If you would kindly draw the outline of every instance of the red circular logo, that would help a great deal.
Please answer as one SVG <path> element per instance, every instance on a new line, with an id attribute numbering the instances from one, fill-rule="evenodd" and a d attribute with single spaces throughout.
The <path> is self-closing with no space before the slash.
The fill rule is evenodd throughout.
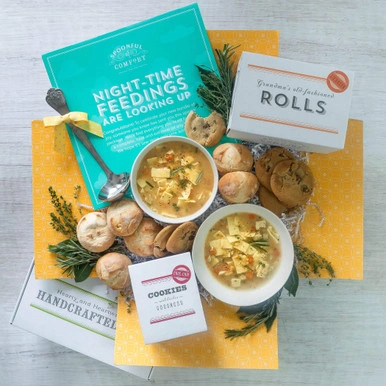
<path id="1" fill-rule="evenodd" d="M 349 84 L 349 79 L 347 75 L 343 72 L 341 71 L 333 71 L 328 75 L 327 80 L 327 84 L 330 90 L 336 93 L 341 93 L 345 91 L 348 88 Z"/>
<path id="2" fill-rule="evenodd" d="M 190 280 L 191 276 L 191 272 L 189 268 L 187 266 L 183 265 L 178 265 L 173 269 L 172 276 L 173 280 L 179 284 L 183 284 L 188 282 Z"/>

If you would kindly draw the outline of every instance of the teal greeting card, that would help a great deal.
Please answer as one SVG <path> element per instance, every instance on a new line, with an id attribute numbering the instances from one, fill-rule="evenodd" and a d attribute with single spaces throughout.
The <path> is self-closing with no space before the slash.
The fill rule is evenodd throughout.
<path id="1" fill-rule="evenodd" d="M 202 83 L 196 65 L 218 70 L 197 3 L 136 24 L 44 55 L 43 60 L 52 86 L 63 90 L 70 110 L 88 113 L 89 119 L 101 123 L 105 137 L 101 138 L 87 133 L 94 146 L 111 170 L 116 173 L 130 172 L 134 159 L 144 146 L 160 136 L 177 135 L 185 136 L 184 120 L 191 109 L 203 116 L 208 114 L 196 92 L 198 86 Z M 79 140 L 70 132 L 71 141 L 93 205 L 97 209 L 107 205 L 98 199 L 98 194 L 107 179 L 103 171 Z"/>

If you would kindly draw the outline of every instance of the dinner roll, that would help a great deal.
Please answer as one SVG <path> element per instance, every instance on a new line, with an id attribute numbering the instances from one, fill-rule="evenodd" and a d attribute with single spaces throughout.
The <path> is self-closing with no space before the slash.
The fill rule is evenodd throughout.
<path id="1" fill-rule="evenodd" d="M 100 280 L 101 280 L 109 287 L 114 290 L 120 290 L 126 288 L 130 283 L 130 278 L 129 273 L 128 266 L 132 264 L 131 260 L 126 255 L 114 252 L 108 253 L 98 259 L 96 266 L 96 272 Z"/>
<path id="2" fill-rule="evenodd" d="M 153 219 L 148 217 L 144 217 L 142 221 L 138 227 L 132 235 L 123 237 L 125 244 L 129 250 L 131 252 L 140 257 L 147 257 L 153 255 L 154 247 L 154 242 L 157 235 L 161 230 L 162 226 Z"/>
<path id="3" fill-rule="evenodd" d="M 258 189 L 258 184 L 257 177 L 253 173 L 241 171 L 237 171 L 228 173 L 221 177 L 218 184 L 219 191 L 221 195 L 227 203 L 244 203 L 251 199 L 256 193 Z"/>
<path id="4" fill-rule="evenodd" d="M 114 202 L 108 207 L 107 212 L 107 222 L 110 229 L 116 236 L 128 236 L 134 233 L 137 228 L 142 220 L 143 216 L 143 211 L 134 200 L 124 199 L 119 201 Z"/>
<path id="5" fill-rule="evenodd" d="M 213 154 L 213 158 L 218 170 L 220 174 L 224 174 L 229 172 L 238 171 L 244 171 L 248 172 L 251 171 L 253 163 L 253 156 L 250 150 L 245 146 L 241 144 L 229 143 L 224 143 L 215 148 Z"/>
<path id="6" fill-rule="evenodd" d="M 92 252 L 102 252 L 106 250 L 111 247 L 115 240 L 115 235 L 111 231 L 107 224 L 106 214 L 102 212 L 90 212 L 82 217 L 79 221 L 77 225 L 77 237 L 81 245 L 86 249 Z"/>

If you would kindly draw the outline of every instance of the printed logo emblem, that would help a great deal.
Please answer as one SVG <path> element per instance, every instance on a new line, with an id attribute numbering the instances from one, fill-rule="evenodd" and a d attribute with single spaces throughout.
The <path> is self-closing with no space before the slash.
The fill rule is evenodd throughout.
<path id="1" fill-rule="evenodd" d="M 337 93 L 341 93 L 345 91 L 348 88 L 349 84 L 349 79 L 347 75 L 344 72 L 340 71 L 333 71 L 328 75 L 327 80 L 327 84 L 330 90 Z"/>
<path id="2" fill-rule="evenodd" d="M 117 70 L 121 72 L 128 71 L 146 65 L 148 51 L 143 49 L 141 44 L 133 43 L 128 43 L 116 47 L 110 56 L 110 64 Z"/>
<path id="3" fill-rule="evenodd" d="M 188 282 L 190 280 L 191 276 L 191 272 L 189 268 L 187 266 L 183 265 L 178 265 L 173 269 L 172 276 L 173 280 L 179 284 L 183 284 Z"/>

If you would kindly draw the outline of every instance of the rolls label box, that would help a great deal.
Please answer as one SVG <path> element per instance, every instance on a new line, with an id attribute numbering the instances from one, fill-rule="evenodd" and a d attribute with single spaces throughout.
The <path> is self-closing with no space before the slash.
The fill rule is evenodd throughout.
<path id="1" fill-rule="evenodd" d="M 238 66 L 227 135 L 232 138 L 279 146 L 301 151 L 327 153 L 344 148 L 345 140 L 350 108 L 354 74 L 337 68 L 301 62 L 246 52 L 242 52 Z"/>

